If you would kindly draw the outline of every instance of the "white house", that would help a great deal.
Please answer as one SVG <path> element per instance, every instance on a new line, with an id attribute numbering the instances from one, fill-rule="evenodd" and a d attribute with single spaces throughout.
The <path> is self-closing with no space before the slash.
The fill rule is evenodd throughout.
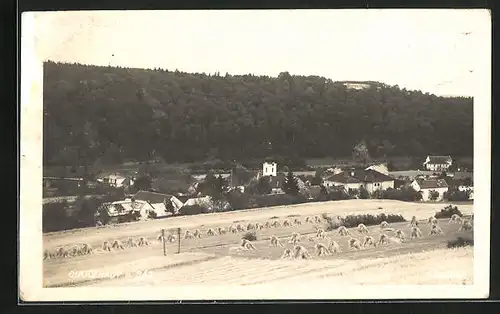
<path id="1" fill-rule="evenodd" d="M 430 200 L 430 195 L 433 190 L 439 193 L 439 194 L 436 200 L 438 201 L 443 200 L 444 193 L 448 191 L 448 185 L 445 180 L 441 179 L 416 179 L 411 182 L 411 187 L 418 192 L 422 192 L 422 201 L 426 201 Z"/>
<path id="2" fill-rule="evenodd" d="M 346 171 L 329 177 L 324 180 L 323 184 L 327 187 L 339 186 L 343 186 L 347 192 L 350 189 L 359 189 L 363 186 L 370 194 L 377 190 L 385 190 L 389 188 L 394 188 L 394 178 L 391 177 L 383 173 L 381 173 L 372 169 L 356 170 Z"/>
<path id="3" fill-rule="evenodd" d="M 123 175 L 116 173 L 114 174 L 107 174 L 99 176 L 96 180 L 99 182 L 115 187 L 131 186 L 134 184 L 134 180 Z"/>
<path id="4" fill-rule="evenodd" d="M 428 156 L 423 164 L 423 165 L 427 170 L 432 171 L 447 171 L 452 164 L 452 160 L 451 156 Z"/>
<path id="5" fill-rule="evenodd" d="M 180 209 L 184 204 L 175 196 L 167 194 L 158 193 L 146 191 L 141 190 L 134 195 L 131 199 L 138 201 L 144 201 L 151 205 L 154 212 L 156 213 L 157 217 L 162 217 L 168 215 L 172 213 L 166 208 L 172 206 L 174 210 L 173 214 L 177 214 Z"/>
<path id="6" fill-rule="evenodd" d="M 106 209 L 109 215 L 112 220 L 117 218 L 121 216 L 124 216 L 133 212 L 139 212 L 140 220 L 147 220 L 149 215 L 148 215 L 150 211 L 154 211 L 153 206 L 149 203 L 145 201 L 138 201 L 127 199 L 127 200 L 111 202 L 112 203 L 106 203 L 102 204 Z"/>
<path id="7" fill-rule="evenodd" d="M 277 176 L 277 163 L 273 162 L 265 162 L 264 161 L 263 166 L 262 176 Z"/>

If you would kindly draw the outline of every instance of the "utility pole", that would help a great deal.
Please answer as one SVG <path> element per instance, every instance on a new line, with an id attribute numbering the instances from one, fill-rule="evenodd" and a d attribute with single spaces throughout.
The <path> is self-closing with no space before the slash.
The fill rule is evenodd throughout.
<path id="1" fill-rule="evenodd" d="M 177 253 L 179 254 L 180 253 L 180 249 L 181 235 L 181 228 L 177 228 L 178 238 L 178 249 Z"/>
<path id="2" fill-rule="evenodd" d="M 164 256 L 166 256 L 165 238 L 165 229 L 162 229 L 161 232 L 162 236 L 162 240 L 163 252 Z"/>

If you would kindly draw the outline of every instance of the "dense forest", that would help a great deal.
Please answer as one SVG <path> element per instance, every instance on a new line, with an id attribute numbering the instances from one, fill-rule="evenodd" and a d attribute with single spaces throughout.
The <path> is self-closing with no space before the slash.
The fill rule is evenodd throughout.
<path id="1" fill-rule="evenodd" d="M 303 158 L 351 156 L 353 147 L 363 140 L 372 156 L 424 156 L 428 154 L 443 154 L 457 156 L 473 156 L 473 98 L 447 98 L 373 82 L 370 88 L 362 90 L 347 89 L 342 83 L 318 76 L 296 76 L 284 71 L 277 77 L 246 75 L 187 73 L 162 69 L 135 69 L 116 67 L 104 67 L 46 62 L 44 66 L 44 165 L 71 165 L 75 163 L 75 155 L 89 163 L 114 164 L 131 160 L 140 161 L 161 158 L 168 162 L 188 162 L 212 159 L 237 160 L 252 158 L 264 158 L 271 155 L 292 156 Z"/>

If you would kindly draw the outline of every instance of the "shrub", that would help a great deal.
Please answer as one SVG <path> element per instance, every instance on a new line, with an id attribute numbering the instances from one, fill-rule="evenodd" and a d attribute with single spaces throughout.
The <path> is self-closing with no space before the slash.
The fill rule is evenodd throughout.
<path id="1" fill-rule="evenodd" d="M 366 188 L 365 189 L 362 185 L 359 190 L 359 198 L 362 199 L 369 199 L 370 197 L 370 195 Z"/>
<path id="2" fill-rule="evenodd" d="M 126 214 L 118 217 L 118 223 L 124 223 L 138 221 L 141 215 L 140 216 L 140 212 L 136 211 L 132 211 L 132 212 Z"/>
<path id="3" fill-rule="evenodd" d="M 63 200 L 64 201 L 47 203 L 43 204 L 42 228 L 43 232 L 51 232 L 69 229 L 70 227 L 69 215 L 67 213 L 68 204 L 67 201 Z"/>
<path id="4" fill-rule="evenodd" d="M 422 200 L 422 194 L 416 191 L 411 187 L 406 188 L 398 189 L 389 188 L 386 190 L 377 190 L 372 194 L 372 198 L 383 199 L 390 199 L 404 201 L 418 201 Z"/>
<path id="5" fill-rule="evenodd" d="M 447 243 L 447 248 L 453 248 L 469 246 L 474 246 L 474 241 L 472 237 L 468 238 L 465 238 L 460 236 L 453 240 L 449 240 Z"/>
<path id="6" fill-rule="evenodd" d="M 432 191 L 429 191 L 429 199 L 432 201 L 434 201 L 438 199 L 439 197 L 439 192 L 434 190 L 430 190 Z"/>
<path id="7" fill-rule="evenodd" d="M 434 217 L 438 219 L 445 218 L 451 218 L 452 215 L 456 214 L 461 217 L 463 217 L 463 215 L 457 207 L 457 206 L 448 205 L 446 206 L 434 215 Z"/>
<path id="8" fill-rule="evenodd" d="M 444 193 L 443 198 L 449 201 L 467 201 L 469 200 L 470 192 L 466 191 L 451 190 L 449 191 Z"/>
<path id="9" fill-rule="evenodd" d="M 243 235 L 242 239 L 245 239 L 249 241 L 255 241 L 257 240 L 257 236 L 256 236 L 255 232 L 248 232 Z"/>
<path id="10" fill-rule="evenodd" d="M 230 205 L 233 210 L 238 210 L 250 208 L 252 207 L 252 200 L 251 196 L 247 193 L 242 193 L 238 190 L 234 190 L 226 194 L 225 196 Z"/>
<path id="11" fill-rule="evenodd" d="M 348 193 L 349 197 L 353 198 L 357 198 L 359 195 L 359 189 L 349 188 Z"/>
<path id="12" fill-rule="evenodd" d="M 262 207 L 277 206 L 297 204 L 306 202 L 307 200 L 305 197 L 300 195 L 296 196 L 285 194 L 279 194 L 277 195 L 258 195 L 254 196 L 257 207 Z"/>
<path id="13" fill-rule="evenodd" d="M 276 216 L 272 216 L 272 217 L 269 218 L 271 219 L 277 219 L 280 217 Z"/>
<path id="14" fill-rule="evenodd" d="M 184 206 L 180 209 L 179 214 L 182 215 L 195 215 L 199 214 L 206 213 L 209 211 L 207 209 L 199 205 L 192 205 L 190 206 Z"/>
<path id="15" fill-rule="evenodd" d="M 342 225 L 347 228 L 351 228 L 356 227 L 361 223 L 367 226 L 380 224 L 383 221 L 387 221 L 388 223 L 405 222 L 406 220 L 402 215 L 387 214 L 383 213 L 378 215 L 365 214 L 361 215 L 349 215 L 343 218 L 342 217 L 340 221 L 336 221 L 327 216 L 323 216 L 327 221 L 327 231 L 335 230 Z"/>
<path id="16" fill-rule="evenodd" d="M 155 211 L 151 210 L 148 212 L 148 218 L 151 219 L 156 219 L 157 217 L 157 213 Z"/>

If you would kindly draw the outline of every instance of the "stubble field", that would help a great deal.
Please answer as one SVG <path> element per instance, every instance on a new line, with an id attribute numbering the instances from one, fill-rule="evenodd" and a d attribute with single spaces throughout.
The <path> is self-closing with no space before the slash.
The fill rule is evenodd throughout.
<path id="1" fill-rule="evenodd" d="M 420 283 L 439 284 L 472 284 L 473 248 L 447 249 L 446 242 L 462 233 L 472 236 L 471 232 L 457 232 L 460 226 L 444 220 L 438 221 L 444 232 L 443 236 L 429 235 L 429 227 L 421 223 L 423 237 L 403 243 L 390 243 L 357 251 L 349 249 L 347 245 L 348 237 L 342 237 L 335 231 L 327 232 L 327 236 L 339 243 L 342 252 L 327 256 L 314 256 L 314 248 L 314 244 L 323 240 L 308 241 L 307 237 L 314 234 L 317 228 L 326 228 L 326 222 L 312 224 L 304 222 L 306 217 L 326 213 L 330 216 L 369 213 L 401 214 L 409 221 L 413 215 L 420 219 L 426 219 L 446 204 L 423 204 L 392 201 L 354 200 L 349 201 L 317 203 L 238 212 L 180 217 L 162 220 L 134 223 L 108 228 L 92 228 L 44 235 L 44 249 L 53 249 L 58 246 L 86 243 L 94 246 L 94 254 L 60 259 L 49 259 L 44 261 L 44 287 L 130 285 L 148 286 L 172 284 L 230 284 L 247 285 L 267 283 L 298 282 L 302 280 L 325 280 L 333 283 L 344 282 L 355 284 L 416 284 Z M 300 219 L 302 224 L 288 227 L 268 228 L 256 232 L 255 251 L 242 251 L 232 249 L 240 244 L 243 232 L 213 236 L 205 235 L 208 228 L 227 227 L 231 225 L 270 221 L 273 216 L 279 221 Z M 294 245 L 287 243 L 293 231 L 302 234 L 301 243 L 314 257 L 309 260 L 280 260 L 284 248 L 272 247 L 269 242 L 269 236 L 276 235 L 288 249 Z M 162 243 L 156 239 L 163 227 L 172 232 L 179 226 L 182 231 L 200 229 L 202 238 L 181 240 L 181 253 L 177 255 L 178 242 L 166 243 L 167 256 L 163 256 Z M 105 252 L 99 249 L 103 242 L 118 239 L 125 243 L 127 237 L 148 236 L 150 246 Z M 410 226 L 407 222 L 391 224 L 391 228 L 400 229 L 408 235 Z M 368 234 L 377 239 L 381 231 L 380 226 L 370 226 Z M 465 214 L 472 213 L 472 205 L 460 205 L 459 209 Z M 362 240 L 363 235 L 351 229 L 351 235 Z M 394 232 L 386 232 L 390 236 L 394 236 Z"/>

